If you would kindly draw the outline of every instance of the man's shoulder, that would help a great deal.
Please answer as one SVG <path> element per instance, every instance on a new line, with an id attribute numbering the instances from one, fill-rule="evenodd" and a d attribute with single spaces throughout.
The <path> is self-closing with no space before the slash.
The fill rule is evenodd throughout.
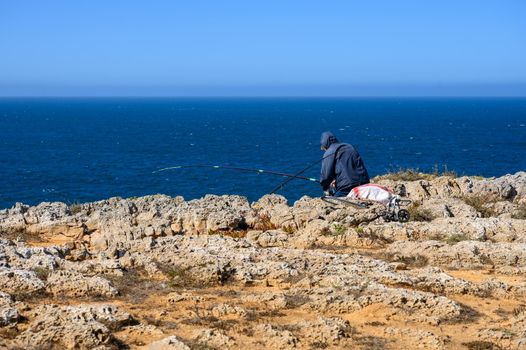
<path id="1" fill-rule="evenodd" d="M 339 146 L 343 144 L 339 143 L 332 143 L 326 151 L 325 150 L 324 156 L 327 156 L 336 152 L 337 149 L 339 149 Z"/>
<path id="2" fill-rule="evenodd" d="M 345 153 L 352 154 L 357 153 L 357 152 L 353 145 L 346 143 L 342 143 L 338 145 L 342 146 L 338 148 L 339 152 L 343 152 Z"/>
<path id="3" fill-rule="evenodd" d="M 325 152 L 324 157 L 326 157 L 337 152 L 347 151 L 348 152 L 353 152 L 355 151 L 354 147 L 350 144 L 346 143 L 333 143 Z"/>
<path id="4" fill-rule="evenodd" d="M 337 143 L 339 144 L 334 144 L 335 148 L 334 147 L 335 151 L 337 149 L 353 149 L 354 151 L 354 146 L 348 143 Z"/>

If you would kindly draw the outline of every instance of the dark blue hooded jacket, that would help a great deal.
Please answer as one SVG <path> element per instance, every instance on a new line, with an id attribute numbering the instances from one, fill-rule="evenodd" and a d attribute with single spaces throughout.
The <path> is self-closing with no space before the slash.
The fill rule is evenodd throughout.
<path id="1" fill-rule="evenodd" d="M 340 143 L 334 135 L 330 132 L 324 132 L 321 136 L 321 146 L 326 149 L 322 162 L 320 179 L 320 183 L 325 191 L 328 189 L 332 181 L 336 179 L 336 191 L 349 192 L 353 188 L 357 186 L 369 183 L 369 176 L 362 159 L 359 154 L 352 145 L 344 143 Z"/>

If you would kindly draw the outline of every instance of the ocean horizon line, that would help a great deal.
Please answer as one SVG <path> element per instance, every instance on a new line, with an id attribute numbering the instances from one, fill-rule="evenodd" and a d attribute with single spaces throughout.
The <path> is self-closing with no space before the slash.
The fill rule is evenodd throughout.
<path id="1" fill-rule="evenodd" d="M 379 96 L 371 95 L 358 96 L 322 95 L 229 95 L 139 95 L 27 95 L 0 95 L 0 99 L 4 100 L 21 99 L 237 99 L 241 100 L 245 99 L 334 99 L 349 100 L 368 99 L 372 100 L 376 99 L 380 100 L 391 99 L 402 99 L 406 100 L 411 99 L 505 99 L 526 99 L 526 95 L 511 95 L 507 96 L 495 95 L 449 95 L 445 96 L 429 95 L 383 95 Z"/>

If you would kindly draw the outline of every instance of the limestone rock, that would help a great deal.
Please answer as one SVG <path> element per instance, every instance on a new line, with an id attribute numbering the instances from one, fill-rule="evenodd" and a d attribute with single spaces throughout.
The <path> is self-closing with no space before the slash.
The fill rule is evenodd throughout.
<path id="1" fill-rule="evenodd" d="M 20 270 L 16 269 L 0 269 L 0 291 L 5 292 L 12 294 L 28 294 L 40 291 L 44 289 L 45 285 L 37 276 L 33 271 Z"/>
<path id="2" fill-rule="evenodd" d="M 435 350 L 441 350 L 445 349 L 446 340 L 439 336 L 431 332 L 427 331 L 417 330 L 409 328 L 399 328 L 389 327 L 384 330 L 384 334 L 391 335 L 395 335 L 399 337 L 407 338 L 407 344 L 418 344 L 418 348 L 424 349 Z"/>
<path id="3" fill-rule="evenodd" d="M 267 226 L 272 226 L 276 228 L 289 227 L 296 227 L 292 210 L 287 204 L 287 199 L 283 196 L 272 194 L 274 195 L 265 195 L 256 202 L 251 205 L 252 209 L 257 211 L 254 225 L 256 229 L 271 229 Z M 268 222 L 264 223 L 266 219 Z"/>
<path id="4" fill-rule="evenodd" d="M 472 193 L 478 195 L 497 200 L 523 201 L 526 197 L 526 172 L 519 172 L 515 174 L 509 174 L 498 178 L 482 179 L 478 181 L 474 181 L 473 186 Z"/>
<path id="5" fill-rule="evenodd" d="M 228 348 L 234 345 L 235 341 L 230 337 L 219 330 L 215 329 L 203 329 L 195 333 L 194 338 L 197 343 L 200 343 L 214 347 L 223 349 L 224 348 Z"/>
<path id="6" fill-rule="evenodd" d="M 93 348 L 106 349 L 111 349 L 115 347 L 114 340 L 110 330 L 116 330 L 133 321 L 129 314 L 119 311 L 114 305 L 90 305 L 68 306 L 46 305 L 39 307 L 32 312 L 34 316 L 28 328 L 18 336 L 15 340 L 20 346 L 31 347 L 45 346 L 49 344 L 58 344 L 68 349 L 89 349 Z"/>
<path id="7" fill-rule="evenodd" d="M 198 233 L 205 234 L 211 231 L 228 230 L 234 230 L 246 225 L 246 217 L 251 216 L 252 211 L 246 198 L 239 196 L 220 196 L 208 195 L 203 198 L 182 203 L 175 209 L 172 227 L 175 225 L 177 232 L 193 234 Z"/>
<path id="8" fill-rule="evenodd" d="M 429 210 L 436 217 L 441 217 L 470 218 L 475 218 L 479 216 L 477 210 L 470 206 L 460 199 L 456 198 L 432 198 L 427 200 L 423 200 L 421 207 L 424 210 Z"/>
<path id="9" fill-rule="evenodd" d="M 212 308 L 211 313 L 213 316 L 218 318 L 228 316 L 243 317 L 247 315 L 247 313 L 245 309 L 239 306 L 233 305 L 231 305 L 223 303 L 216 306 Z"/>
<path id="10" fill-rule="evenodd" d="M 269 231 L 250 231 L 247 235 L 246 239 L 252 242 L 261 247 L 284 247 L 288 243 L 289 235 L 284 232 L 276 230 L 271 230 Z"/>
<path id="11" fill-rule="evenodd" d="M 2 327 L 11 324 L 16 323 L 20 317 L 20 315 L 16 307 L 15 308 L 15 303 L 13 299 L 8 293 L 0 292 L 0 327 Z"/>
<path id="12" fill-rule="evenodd" d="M 301 322 L 298 326 L 303 332 L 304 337 L 303 338 L 312 344 L 318 344 L 337 345 L 351 337 L 353 331 L 349 322 L 337 317 L 328 318 L 324 317 L 320 317 L 315 321 L 307 321 Z"/>
<path id="13" fill-rule="evenodd" d="M 267 348 L 278 349 L 286 350 L 287 349 L 295 348 L 298 343 L 299 343 L 299 339 L 291 332 L 269 324 L 262 324 L 257 326 L 255 330 L 257 334 L 261 336 L 264 340 L 265 344 Z"/>
<path id="14" fill-rule="evenodd" d="M 96 276 L 90 277 L 86 277 L 79 273 L 70 271 L 55 271 L 48 276 L 47 283 L 47 288 L 48 292 L 56 296 L 67 296 L 71 297 L 88 296 L 99 296 L 112 297 L 117 295 L 118 291 L 113 287 L 109 281 L 101 277 Z"/>
<path id="15" fill-rule="evenodd" d="M 190 350 L 190 347 L 184 343 L 175 336 L 170 336 L 154 342 L 153 342 L 146 346 L 145 350 Z"/>
<path id="16" fill-rule="evenodd" d="M 429 263 L 441 266 L 449 266 L 457 268 L 477 268 L 484 265 L 497 266 L 526 266 L 526 245 L 522 244 L 502 243 L 495 243 L 472 241 L 462 241 L 456 244 L 452 245 L 442 242 L 433 241 L 415 242 L 401 242 L 392 243 L 385 251 L 395 257 L 415 257 L 418 255 L 423 256 L 427 259 Z"/>
<path id="17" fill-rule="evenodd" d="M 467 220 L 462 218 L 440 218 L 436 219 L 431 222 L 409 222 L 403 225 L 396 223 L 383 224 L 376 223 L 368 225 L 368 229 L 377 236 L 391 241 L 414 240 L 478 240 L 482 241 L 489 240 L 499 242 L 526 242 L 526 220 L 521 220 L 501 218 L 475 218 Z"/>

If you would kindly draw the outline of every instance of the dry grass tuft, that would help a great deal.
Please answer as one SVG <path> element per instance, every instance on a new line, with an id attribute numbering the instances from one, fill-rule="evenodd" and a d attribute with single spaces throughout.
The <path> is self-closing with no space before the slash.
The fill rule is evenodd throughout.
<path id="1" fill-rule="evenodd" d="M 81 212 L 82 210 L 82 205 L 80 203 L 76 202 L 70 205 L 69 206 L 69 213 L 70 211 L 71 215 L 75 215 Z"/>
<path id="2" fill-rule="evenodd" d="M 310 349 L 325 349 L 329 347 L 329 344 L 326 342 L 318 341 L 308 344 L 310 345 Z"/>
<path id="3" fill-rule="evenodd" d="M 382 180 L 403 181 L 430 180 L 437 176 L 434 175 L 423 173 L 417 169 L 413 169 L 409 168 L 407 169 L 399 169 L 393 172 L 390 172 L 385 175 L 380 176 L 374 179 Z"/>
<path id="4" fill-rule="evenodd" d="M 394 241 L 390 239 L 378 234 L 375 232 L 371 230 L 365 230 L 361 227 L 356 227 L 355 230 L 359 239 L 369 240 L 372 244 L 379 244 L 380 246 L 384 246 L 385 244 L 389 244 L 393 242 Z"/>
<path id="5" fill-rule="evenodd" d="M 454 178 L 458 177 L 456 172 L 448 169 L 446 165 L 443 166 L 442 170 L 439 170 L 439 166 L 435 165 L 431 173 L 426 173 L 422 172 L 417 168 L 400 168 L 393 170 L 389 171 L 387 174 L 375 177 L 372 181 L 384 180 L 401 181 L 405 181 L 432 180 L 440 176 L 444 176 Z"/>
<path id="6" fill-rule="evenodd" d="M 40 280 L 45 281 L 46 281 L 48 277 L 50 272 L 48 268 L 42 267 L 35 267 L 32 269 Z"/>
<path id="7" fill-rule="evenodd" d="M 526 203 L 522 203 L 524 204 L 519 205 L 517 209 L 513 212 L 511 217 L 515 219 L 526 220 Z"/>
<path id="8" fill-rule="evenodd" d="M 216 235 L 234 238 L 245 238 L 248 231 L 244 230 L 208 230 L 208 235 Z"/>
<path id="9" fill-rule="evenodd" d="M 448 165 L 443 165 L 442 170 L 439 170 L 439 168 L 438 164 L 435 164 L 433 168 L 432 174 L 436 177 L 440 176 L 444 176 L 453 178 L 457 178 L 458 176 L 458 174 L 453 170 L 449 170 L 447 166 Z"/>
<path id="10" fill-rule="evenodd" d="M 188 325 L 206 326 L 206 327 L 228 331 L 239 326 L 240 321 L 231 319 L 227 320 L 222 320 L 214 316 L 210 315 L 210 313 L 204 309 L 194 305 L 191 310 L 192 314 L 192 317 L 184 319 L 180 323 Z"/>
<path id="11" fill-rule="evenodd" d="M 192 267 L 186 267 L 161 263 L 157 262 L 157 266 L 168 279 L 168 285 L 173 288 L 196 288 L 209 287 L 227 284 L 235 273 L 236 269 L 231 267 L 229 263 L 222 268 L 218 269 L 213 273 L 200 274 L 199 268 L 204 268 L 208 264 L 206 263 Z"/>
<path id="12" fill-rule="evenodd" d="M 422 208 L 420 204 L 415 202 L 414 203 L 406 209 L 409 211 L 410 217 L 410 221 L 424 222 L 428 222 L 432 221 L 435 217 L 432 212 L 428 209 L 426 209 Z"/>
<path id="13" fill-rule="evenodd" d="M 262 213 L 258 214 L 258 221 L 255 223 L 253 228 L 256 230 L 260 230 L 265 231 L 277 229 L 277 226 L 271 222 L 271 218 L 269 214 L 265 213 Z"/>
<path id="14" fill-rule="evenodd" d="M 488 255 L 484 254 L 480 254 L 479 257 L 479 261 L 482 263 L 480 264 L 489 265 L 495 266 L 495 264 L 494 262 Z"/>
<path id="15" fill-rule="evenodd" d="M 5 327 L 0 327 L 0 339 L 14 339 L 19 335 L 20 331 L 16 326 L 3 326 Z"/>
<path id="16" fill-rule="evenodd" d="M 120 298 L 132 304 L 139 304 L 143 303 L 145 299 L 152 295 L 168 293 L 170 290 L 164 282 L 150 279 L 144 270 L 143 271 L 136 269 L 123 272 L 125 273 L 121 276 L 109 275 L 102 276 L 110 281 L 115 288 L 119 291 Z"/>
<path id="17" fill-rule="evenodd" d="M 466 349 L 473 350 L 498 350 L 503 349 L 499 346 L 491 342 L 485 341 L 470 341 L 472 342 L 466 342 L 461 344 L 468 348 Z"/>
<path id="18" fill-rule="evenodd" d="M 191 350 L 217 350 L 217 348 L 211 346 L 205 343 L 199 342 L 192 342 L 192 341 L 187 343 Z"/>
<path id="19" fill-rule="evenodd" d="M 358 347 L 358 349 L 371 350 L 379 350 L 390 349 L 387 345 L 387 341 L 384 339 L 379 337 L 369 336 L 355 336 L 354 342 Z"/>
<path id="20" fill-rule="evenodd" d="M 428 265 L 428 258 L 424 256 L 420 255 L 417 254 L 417 255 L 409 257 L 401 257 L 397 260 L 409 266 L 416 267 L 423 267 Z"/>
<path id="21" fill-rule="evenodd" d="M 465 196 L 459 199 L 463 201 L 468 205 L 474 208 L 478 212 L 480 213 L 483 218 L 487 218 L 491 217 L 496 216 L 496 212 L 490 205 L 491 203 L 495 203 L 495 200 L 492 198 L 480 196 Z"/>
<path id="22" fill-rule="evenodd" d="M 25 230 L 17 229 L 18 230 L 0 231 L 0 239 L 5 239 L 13 241 L 20 241 L 28 243 L 41 243 L 46 242 L 41 235 L 34 233 L 30 233 Z"/>
<path id="23" fill-rule="evenodd" d="M 405 264 L 405 265 L 417 268 L 423 267 L 428 265 L 429 262 L 427 257 L 417 254 L 413 256 L 399 256 L 391 254 L 385 254 L 384 256 L 383 254 L 383 259 L 390 262 L 396 262 Z"/>
<path id="24" fill-rule="evenodd" d="M 293 235 L 291 234 L 294 234 L 296 232 L 296 228 L 294 226 L 290 225 L 282 227 L 282 229 L 285 233 Z"/>
<path id="25" fill-rule="evenodd" d="M 469 240 L 469 236 L 468 238 L 465 234 L 454 234 L 450 236 L 449 236 L 446 241 L 448 244 L 453 245 L 460 242 L 464 241 Z"/>
<path id="26" fill-rule="evenodd" d="M 285 296 L 286 302 L 286 308 L 291 309 L 297 308 L 300 307 L 305 304 L 309 303 L 312 299 L 308 296 L 299 294 L 295 294 L 293 295 L 287 295 Z"/>
<path id="27" fill-rule="evenodd" d="M 146 316 L 142 319 L 144 320 L 146 324 L 153 325 L 157 327 L 161 327 L 167 329 L 176 329 L 177 327 L 177 323 L 169 320 L 167 320 L 160 318 L 155 318 L 151 316 Z"/>
<path id="28" fill-rule="evenodd" d="M 523 304 L 513 309 L 512 314 L 516 317 L 517 317 L 522 314 L 526 312 L 526 305 Z"/>

